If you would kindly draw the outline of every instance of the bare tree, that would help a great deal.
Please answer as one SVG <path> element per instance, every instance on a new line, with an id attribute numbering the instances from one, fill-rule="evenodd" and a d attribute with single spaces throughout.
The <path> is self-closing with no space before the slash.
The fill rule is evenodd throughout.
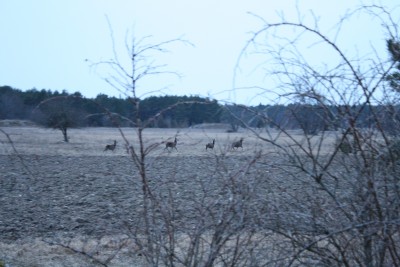
<path id="1" fill-rule="evenodd" d="M 142 256 L 150 266 L 261 266 L 267 260 L 262 256 L 268 245 L 267 238 L 271 233 L 260 233 L 258 219 L 253 215 L 266 212 L 260 205 L 259 200 L 264 193 L 258 185 L 263 177 L 259 175 L 259 170 L 253 168 L 261 157 L 261 152 L 243 160 L 233 157 L 217 156 L 209 162 L 202 161 L 202 172 L 195 172 L 193 166 L 188 169 L 182 169 L 175 157 L 155 157 L 152 153 L 164 143 L 162 142 L 147 144 L 144 140 L 146 128 L 166 112 L 183 104 L 191 104 L 191 102 L 177 103 L 161 111 L 148 121 L 144 122 L 140 121 L 140 82 L 143 78 L 155 75 L 176 74 L 172 72 L 165 72 L 163 65 L 147 65 L 150 57 L 154 57 L 153 53 L 166 52 L 166 47 L 172 43 L 185 41 L 177 39 L 156 44 L 145 44 L 149 37 L 137 41 L 133 39 L 127 47 L 131 62 L 127 68 L 119 61 L 117 54 L 113 60 L 96 63 L 94 66 L 104 65 L 110 67 L 113 74 L 105 80 L 120 91 L 130 95 L 135 111 L 133 124 L 136 125 L 136 135 L 133 142 L 119 127 L 120 133 L 137 172 L 133 176 L 133 184 L 139 182 L 141 190 L 137 203 L 132 203 L 133 210 L 132 221 L 125 222 L 131 238 L 134 240 L 137 254 Z M 182 175 L 190 177 L 191 182 L 190 186 L 181 187 L 177 177 Z M 162 164 L 163 175 L 158 175 L 150 170 L 157 164 Z M 176 147 L 177 140 L 165 143 L 165 149 Z M 196 104 L 209 104 L 205 102 L 196 102 Z"/>
<path id="2" fill-rule="evenodd" d="M 76 107 L 76 103 L 82 99 L 72 95 L 70 96 L 64 96 L 52 97 L 43 101 L 33 110 L 32 115 L 33 120 L 42 125 L 46 127 L 60 130 L 62 133 L 64 142 L 69 142 L 68 129 L 73 128 L 82 127 L 85 115 L 84 111 Z"/>
<path id="3" fill-rule="evenodd" d="M 280 82 L 276 86 L 277 102 L 312 104 L 318 107 L 340 124 L 341 130 L 337 131 L 335 125 L 327 120 L 326 128 L 317 135 L 309 131 L 299 122 L 301 134 L 286 129 L 284 125 L 278 124 L 260 112 L 247 110 L 272 125 L 275 129 L 267 128 L 266 136 L 253 131 L 258 137 L 276 151 L 275 166 L 280 166 L 270 181 L 278 180 L 281 173 L 286 180 L 271 185 L 273 192 L 268 193 L 270 212 L 264 219 L 264 227 L 271 230 L 275 239 L 281 245 L 273 247 L 276 265 L 295 266 L 400 266 L 399 235 L 400 225 L 399 209 L 400 205 L 398 149 L 398 137 L 393 135 L 381 123 L 382 112 L 375 108 L 378 104 L 387 107 L 398 104 L 398 95 L 394 93 L 386 81 L 387 75 L 394 71 L 396 63 L 377 53 L 380 49 L 371 47 L 372 52 L 365 55 L 353 55 L 343 48 L 337 40 L 341 30 L 356 16 L 367 15 L 385 25 L 382 30 L 395 41 L 399 41 L 397 17 L 399 12 L 390 12 L 379 6 L 362 7 L 347 15 L 338 24 L 333 36 L 320 30 L 317 18 L 312 24 L 306 24 L 300 16 L 298 21 L 288 21 L 284 18 L 279 22 L 273 24 L 263 20 L 264 25 L 250 40 L 243 53 L 250 54 L 252 48 L 259 58 L 261 53 L 267 58 L 268 66 L 263 65 L 265 75 Z M 322 65 L 307 56 L 310 46 L 313 50 L 321 47 L 335 56 L 332 63 L 320 58 Z M 362 123 L 367 113 L 368 127 Z M 294 36 L 287 36 L 288 28 Z M 380 46 L 384 49 L 386 44 L 382 42 Z M 272 93 L 270 88 L 265 94 Z M 398 122 L 392 121 L 399 127 Z"/>

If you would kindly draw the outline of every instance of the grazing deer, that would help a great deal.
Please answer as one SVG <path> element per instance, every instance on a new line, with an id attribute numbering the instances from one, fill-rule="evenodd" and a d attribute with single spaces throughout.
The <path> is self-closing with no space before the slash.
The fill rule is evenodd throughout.
<path id="1" fill-rule="evenodd" d="M 174 142 L 168 141 L 170 142 L 166 142 L 166 146 L 164 150 L 169 148 L 173 149 L 171 148 L 175 148 L 177 150 L 176 146 L 177 144 L 177 139 L 176 136 Z"/>
<path id="2" fill-rule="evenodd" d="M 232 147 L 231 147 L 232 149 L 241 147 L 243 150 L 242 142 L 243 144 L 243 138 L 239 139 L 241 140 L 232 143 Z"/>
<path id="3" fill-rule="evenodd" d="M 206 144 L 206 151 L 208 148 L 213 149 L 215 144 L 215 140 L 214 138 L 212 143 L 210 143 Z"/>
<path id="4" fill-rule="evenodd" d="M 114 143 L 110 145 L 111 144 L 106 145 L 104 151 L 111 150 L 109 151 L 114 151 L 116 147 L 117 142 L 118 141 L 114 140 Z"/>

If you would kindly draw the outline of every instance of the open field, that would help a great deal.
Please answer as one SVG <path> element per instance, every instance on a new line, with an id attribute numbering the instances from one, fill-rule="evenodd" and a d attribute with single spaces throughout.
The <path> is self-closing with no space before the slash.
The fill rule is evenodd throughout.
<path id="1" fill-rule="evenodd" d="M 95 128 L 73 129 L 69 131 L 70 143 L 63 143 L 60 131 L 29 126 L 25 127 L 4 127 L 0 128 L 12 139 L 13 147 L 4 134 L 0 134 L 0 258 L 13 266 L 96 266 L 88 257 L 72 250 L 83 251 L 100 259 L 105 259 L 117 250 L 118 255 L 114 256 L 108 266 L 142 266 L 141 259 L 132 253 L 132 244 L 129 240 L 129 228 L 134 226 L 135 221 L 136 207 L 142 205 L 136 196 L 140 195 L 141 186 L 138 172 L 127 153 L 120 132 L 114 128 Z M 154 185 L 172 182 L 173 193 L 182 195 L 182 205 L 197 193 L 197 183 L 204 182 L 218 186 L 218 169 L 217 158 L 223 158 L 226 166 L 234 171 L 239 171 L 253 158 L 256 153 L 261 154 L 264 164 L 257 168 L 257 172 L 264 172 L 270 186 L 285 179 L 278 168 L 279 162 L 270 143 L 261 141 L 250 132 L 242 130 L 237 133 L 228 133 L 221 129 L 149 129 L 144 132 L 146 146 L 153 144 L 160 144 L 148 154 L 147 163 L 149 181 Z M 136 129 L 121 129 L 128 141 L 137 149 Z M 172 141 L 176 135 L 178 139 L 177 150 L 165 150 L 165 141 Z M 231 143 L 243 137 L 243 149 L 234 150 L 230 149 Z M 117 140 L 116 151 L 103 151 L 106 144 L 112 144 L 113 140 Z M 215 150 L 205 150 L 205 144 L 216 138 Z M 301 194 L 301 185 L 290 185 L 297 189 Z M 190 207 L 181 208 L 188 211 Z"/>
<path id="2" fill-rule="evenodd" d="M 66 156 L 100 156 L 104 157 L 127 156 L 123 140 L 117 128 L 93 128 L 73 129 L 69 130 L 70 143 L 66 143 L 62 141 L 62 136 L 60 131 L 35 127 L 3 127 L 4 131 L 9 134 L 19 152 L 24 155 L 43 155 Z M 146 129 L 144 132 L 144 141 L 146 145 L 160 143 L 160 146 L 151 153 L 151 156 L 201 156 L 207 155 L 205 148 L 205 144 L 212 141 L 214 137 L 216 140 L 216 151 L 222 153 L 229 152 L 231 143 L 243 137 L 244 138 L 245 154 L 251 153 L 256 149 L 268 149 L 268 145 L 261 141 L 255 138 L 251 132 L 242 130 L 236 133 L 228 133 L 223 129 L 160 129 Z M 163 142 L 172 141 L 176 135 L 178 138 L 178 153 L 165 153 Z M 135 129 L 131 128 L 121 128 L 122 131 L 130 143 L 134 144 L 137 148 L 137 134 Z M 117 140 L 117 150 L 113 153 L 103 153 L 106 144 L 112 144 L 113 140 Z M 6 155 L 12 153 L 11 147 L 4 143 L 0 149 L 0 155 Z M 4 135 L 0 141 L 6 142 Z"/>

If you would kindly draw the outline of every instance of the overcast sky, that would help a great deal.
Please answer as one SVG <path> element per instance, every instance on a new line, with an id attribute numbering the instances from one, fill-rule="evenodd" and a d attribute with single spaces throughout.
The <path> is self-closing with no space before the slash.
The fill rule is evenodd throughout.
<path id="1" fill-rule="evenodd" d="M 180 80 L 174 76 L 154 77 L 138 88 L 140 95 L 162 89 L 163 94 L 209 96 L 213 98 L 247 104 L 257 104 L 264 99 L 253 96 L 259 92 L 249 89 L 232 92 L 234 85 L 234 68 L 240 53 L 253 32 L 261 28 L 261 20 L 248 13 L 253 13 L 269 22 L 279 22 L 278 14 L 284 14 L 286 18 L 296 20 L 299 14 L 310 17 L 311 12 L 321 20 L 322 30 L 331 28 L 346 11 L 359 5 L 361 1 L 353 0 L 324 1 L 320 0 L 283 0 L 279 1 L 259 0 L 204 0 L 200 1 L 180 0 L 12 0 L 2 0 L 0 4 L 0 85 L 8 85 L 15 88 L 25 90 L 34 88 L 38 89 L 65 90 L 71 93 L 77 91 L 88 97 L 94 97 L 100 93 L 115 96 L 123 95 L 104 81 L 108 72 L 90 67 L 90 63 L 109 59 L 113 57 L 112 40 L 117 44 L 117 52 L 120 58 L 129 58 L 124 48 L 126 38 L 152 36 L 148 41 L 156 43 L 176 38 L 180 38 L 190 41 L 194 46 L 179 44 L 168 47 L 171 53 L 162 57 L 156 55 L 151 59 L 162 64 L 168 64 L 168 70 L 182 74 Z M 371 21 L 361 18 L 350 32 L 362 32 L 384 52 L 384 36 L 380 30 L 370 25 Z M 265 78 L 249 76 L 243 75 L 240 86 L 245 86 L 246 76 L 250 85 L 256 85 Z M 355 33 L 346 37 L 348 43 L 342 43 L 346 51 L 346 45 L 353 47 L 360 41 Z M 376 2 L 392 8 L 398 0 L 387 0 Z M 106 16 L 114 33 L 112 39 Z"/>

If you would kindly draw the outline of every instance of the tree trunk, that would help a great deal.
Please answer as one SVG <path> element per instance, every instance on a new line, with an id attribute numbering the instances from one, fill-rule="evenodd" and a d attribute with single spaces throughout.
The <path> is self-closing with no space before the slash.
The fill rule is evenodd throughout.
<path id="1" fill-rule="evenodd" d="M 66 127 L 63 127 L 59 129 L 63 132 L 62 133 L 64 138 L 64 142 L 68 142 L 67 129 Z"/>

